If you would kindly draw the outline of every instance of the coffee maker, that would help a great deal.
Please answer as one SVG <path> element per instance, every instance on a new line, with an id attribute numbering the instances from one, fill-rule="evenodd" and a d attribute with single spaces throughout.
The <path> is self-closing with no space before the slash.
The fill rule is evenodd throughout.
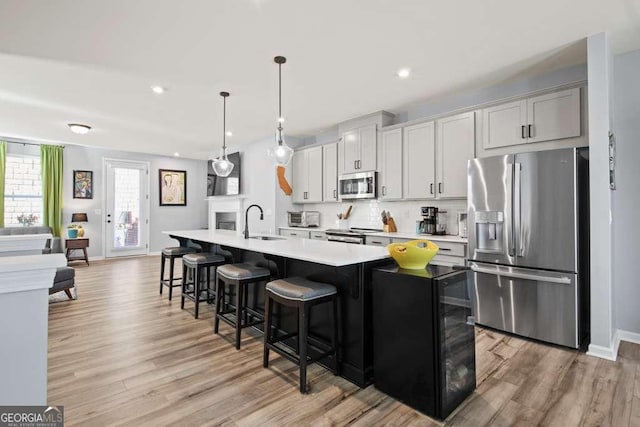
<path id="1" fill-rule="evenodd" d="M 441 211 L 436 207 L 421 207 L 421 215 L 423 218 L 419 223 L 419 234 L 443 235 L 446 234 L 446 221 L 443 217 L 446 213 L 445 211 Z"/>

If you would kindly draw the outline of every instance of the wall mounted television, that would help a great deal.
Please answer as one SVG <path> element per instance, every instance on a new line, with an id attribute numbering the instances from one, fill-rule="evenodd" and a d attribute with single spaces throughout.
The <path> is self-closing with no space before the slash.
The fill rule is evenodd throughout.
<path id="1" fill-rule="evenodd" d="M 207 196 L 241 195 L 241 157 L 239 152 L 236 153 L 228 154 L 229 161 L 233 163 L 234 167 L 231 173 L 228 177 L 221 177 L 216 175 L 213 170 L 212 164 L 213 160 L 208 160 L 207 191 Z"/>

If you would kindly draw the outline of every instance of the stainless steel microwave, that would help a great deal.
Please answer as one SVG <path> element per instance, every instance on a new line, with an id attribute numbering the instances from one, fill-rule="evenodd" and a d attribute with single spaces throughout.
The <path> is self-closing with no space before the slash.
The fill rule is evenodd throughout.
<path id="1" fill-rule="evenodd" d="M 320 213 L 317 211 L 288 211 L 288 227 L 318 227 L 320 224 Z"/>
<path id="2" fill-rule="evenodd" d="M 338 178 L 338 189 L 339 197 L 344 200 L 355 199 L 363 199 L 376 198 L 376 189 L 377 185 L 376 180 L 377 176 L 375 171 L 369 171 L 340 175 Z"/>

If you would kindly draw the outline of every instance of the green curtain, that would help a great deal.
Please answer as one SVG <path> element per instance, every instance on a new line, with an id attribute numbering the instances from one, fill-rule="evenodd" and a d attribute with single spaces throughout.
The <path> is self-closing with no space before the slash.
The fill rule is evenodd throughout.
<path id="1" fill-rule="evenodd" d="M 62 222 L 62 199 L 63 177 L 63 146 L 41 145 L 41 162 L 43 193 L 43 225 L 51 227 L 54 236 L 61 236 Z"/>
<path id="2" fill-rule="evenodd" d="M 4 226 L 4 206 L 5 184 L 6 155 L 7 143 L 4 141 L 0 141 L 0 228 Z"/>

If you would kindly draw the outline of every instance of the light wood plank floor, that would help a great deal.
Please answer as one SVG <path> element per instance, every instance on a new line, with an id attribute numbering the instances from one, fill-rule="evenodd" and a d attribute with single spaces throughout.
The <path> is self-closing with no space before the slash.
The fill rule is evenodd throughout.
<path id="1" fill-rule="evenodd" d="M 372 385 L 363 390 L 315 365 L 309 368 L 310 394 L 300 395 L 297 388 L 297 368 L 274 354 L 271 369 L 263 369 L 261 364 L 262 348 L 260 339 L 243 332 L 242 350 L 236 351 L 231 344 L 232 330 L 221 323 L 221 336 L 214 335 L 212 329 L 212 307 L 204 304 L 199 321 L 192 317 L 192 303 L 182 312 L 179 297 L 170 302 L 166 294 L 158 296 L 159 257 L 141 257 L 76 265 L 79 300 L 50 304 L 49 343 L 49 404 L 64 405 L 67 425 L 237 425 L 241 426 L 262 425 L 442 425 L 377 391 Z M 477 328 L 478 390 L 446 420 L 445 425 L 492 426 L 530 425 L 604 425 L 615 426 L 640 425 L 640 346 L 622 343 L 617 363 L 596 359 L 574 351 L 546 346 Z"/>

